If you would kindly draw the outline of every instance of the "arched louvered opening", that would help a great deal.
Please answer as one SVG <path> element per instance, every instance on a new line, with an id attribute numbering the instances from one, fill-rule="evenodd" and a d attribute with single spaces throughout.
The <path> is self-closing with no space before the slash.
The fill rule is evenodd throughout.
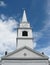
<path id="1" fill-rule="evenodd" d="M 28 36 L 28 32 L 27 31 L 23 31 L 22 34 L 22 36 Z"/>

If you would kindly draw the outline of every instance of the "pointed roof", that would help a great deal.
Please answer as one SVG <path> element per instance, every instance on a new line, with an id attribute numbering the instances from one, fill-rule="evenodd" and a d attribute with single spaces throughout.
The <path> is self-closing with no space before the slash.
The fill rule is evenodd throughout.
<path id="1" fill-rule="evenodd" d="M 45 55 L 40 53 L 35 50 L 33 50 L 31 48 L 27 47 L 26 46 L 19 49 L 16 49 L 16 50 L 10 53 L 8 53 L 8 55 L 1 57 L 1 59 L 48 59 L 48 56 Z M 24 58 L 20 57 L 21 55 L 18 54 L 19 52 L 21 52 L 21 54 L 23 55 L 23 53 L 27 53 L 27 52 L 21 52 L 22 50 L 26 49 L 26 50 L 30 51 L 32 53 L 30 58 L 30 54 L 29 57 L 26 57 L 24 56 Z M 34 57 L 34 54 L 36 55 L 36 57 Z M 14 54 L 16 54 L 16 56 Z M 33 56 L 32 55 L 33 54 Z M 14 56 L 13 56 L 14 55 Z M 19 55 L 19 56 L 18 56 Z M 14 56 L 15 56 L 15 57 Z"/>
<path id="2" fill-rule="evenodd" d="M 22 20 L 22 22 L 27 22 L 27 20 L 26 11 L 24 9 Z"/>

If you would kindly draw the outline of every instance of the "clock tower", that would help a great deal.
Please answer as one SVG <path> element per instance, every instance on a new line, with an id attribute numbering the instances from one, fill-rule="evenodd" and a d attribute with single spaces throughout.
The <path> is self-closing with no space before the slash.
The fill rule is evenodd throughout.
<path id="1" fill-rule="evenodd" d="M 17 31 L 17 48 L 25 47 L 25 46 L 29 47 L 33 49 L 33 34 L 31 26 L 30 28 L 30 23 L 28 22 L 25 10 L 24 9 L 22 20 L 19 25 Z"/>

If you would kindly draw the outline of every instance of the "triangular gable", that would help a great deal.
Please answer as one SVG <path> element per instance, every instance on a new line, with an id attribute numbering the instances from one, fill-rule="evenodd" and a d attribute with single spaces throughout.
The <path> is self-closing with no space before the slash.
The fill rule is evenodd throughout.
<path id="1" fill-rule="evenodd" d="M 48 57 L 38 52 L 27 47 L 22 47 L 24 48 L 21 48 L 17 50 L 13 51 L 15 52 L 10 53 L 7 55 L 1 58 L 4 59 L 45 59 L 43 58 L 48 59 Z"/>

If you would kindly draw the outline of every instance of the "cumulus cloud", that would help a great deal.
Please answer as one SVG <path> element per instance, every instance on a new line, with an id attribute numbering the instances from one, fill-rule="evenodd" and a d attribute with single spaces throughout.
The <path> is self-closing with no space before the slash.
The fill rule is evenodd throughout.
<path id="1" fill-rule="evenodd" d="M 6 6 L 5 2 L 4 1 L 0 1 L 0 6 Z"/>
<path id="2" fill-rule="evenodd" d="M 3 55 L 5 51 L 7 51 L 9 52 L 15 49 L 16 46 L 16 37 L 17 37 L 17 32 L 15 30 L 17 28 L 17 24 L 19 23 L 13 17 L 9 17 L 9 18 L 5 19 L 7 17 L 3 15 L 0 16 L 0 56 Z M 3 17 L 2 16 L 3 16 Z M 2 18 L 1 18 L 2 17 Z M 4 19 L 4 20 L 3 20 Z"/>
<path id="3" fill-rule="evenodd" d="M 8 18 L 4 15 L 2 13 L 0 16 L 0 19 L 4 20 Z"/>

